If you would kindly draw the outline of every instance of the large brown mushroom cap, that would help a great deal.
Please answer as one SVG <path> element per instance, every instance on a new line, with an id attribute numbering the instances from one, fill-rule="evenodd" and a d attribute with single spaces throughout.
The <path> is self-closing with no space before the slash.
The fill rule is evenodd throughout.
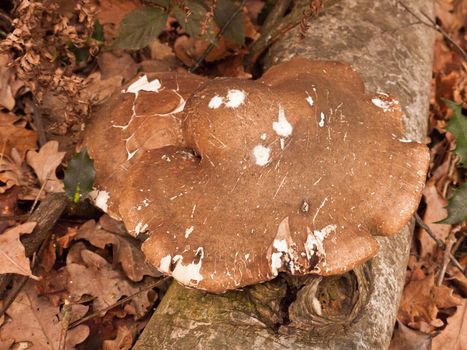
<path id="1" fill-rule="evenodd" d="M 281 270 L 297 275 L 313 273 L 328 275 L 343 273 L 372 257 L 378 251 L 373 235 L 389 235 L 397 233 L 407 222 L 418 205 L 430 157 L 424 145 L 404 139 L 400 106 L 397 101 L 386 95 L 365 95 L 362 80 L 349 66 L 341 63 L 295 59 L 270 69 L 259 82 L 229 78 L 206 81 L 195 76 L 168 74 L 150 78 L 160 81 L 160 88 L 152 92 L 125 93 L 117 96 L 93 120 L 87 129 L 86 142 L 97 169 L 100 204 L 107 204 L 110 215 L 122 218 L 129 231 L 135 234 L 145 232 L 151 235 L 142 247 L 147 257 L 156 267 L 186 285 L 217 292 L 273 279 Z"/>

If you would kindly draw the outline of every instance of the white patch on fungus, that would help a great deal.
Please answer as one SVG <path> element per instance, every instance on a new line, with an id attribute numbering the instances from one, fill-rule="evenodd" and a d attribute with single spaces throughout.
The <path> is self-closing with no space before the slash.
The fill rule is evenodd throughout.
<path id="1" fill-rule="evenodd" d="M 282 261 L 282 257 L 283 253 L 279 252 L 275 252 L 277 253 L 272 253 L 271 258 L 271 271 L 275 277 L 278 273 L 283 264 Z"/>
<path id="2" fill-rule="evenodd" d="M 279 109 L 278 120 L 277 122 L 273 122 L 272 127 L 278 136 L 284 137 L 288 137 L 292 134 L 293 128 L 286 118 L 285 113 L 283 107 L 279 105 Z"/>
<path id="3" fill-rule="evenodd" d="M 270 149 L 261 145 L 258 145 L 253 148 L 253 156 L 254 154 L 256 164 L 260 166 L 265 166 L 269 161 L 270 153 Z"/>
<path id="4" fill-rule="evenodd" d="M 249 253 L 247 254 L 245 254 L 245 260 L 248 260 L 250 255 Z"/>
<path id="5" fill-rule="evenodd" d="M 152 80 L 154 81 L 149 82 L 147 77 L 148 76 L 144 75 L 130 85 L 126 90 L 122 90 L 123 93 L 131 93 L 138 94 L 139 91 L 145 91 L 158 92 L 161 87 L 161 83 L 158 79 Z"/>
<path id="6" fill-rule="evenodd" d="M 137 233 L 137 235 L 146 231 L 148 227 L 148 224 L 144 224 L 141 222 L 140 222 L 135 226 L 134 231 L 136 235 Z"/>
<path id="7" fill-rule="evenodd" d="M 215 95 L 210 101 L 208 105 L 208 107 L 212 109 L 216 109 L 220 107 L 223 103 L 224 101 L 223 97 L 221 97 L 217 95 Z"/>
<path id="8" fill-rule="evenodd" d="M 323 243 L 325 238 L 332 232 L 335 232 L 337 227 L 334 223 L 326 226 L 320 230 L 315 230 L 312 232 L 308 229 L 307 239 L 304 245 L 308 260 L 314 255 L 316 250 L 316 252 L 320 258 L 325 256 L 325 252 Z"/>
<path id="9" fill-rule="evenodd" d="M 397 141 L 404 143 L 409 143 L 414 142 L 413 140 L 409 139 L 402 138 Z"/>
<path id="10" fill-rule="evenodd" d="M 202 265 L 202 261 L 204 257 L 204 251 L 202 247 L 199 247 L 195 255 L 200 255 L 200 260 L 196 263 L 192 262 L 192 263 L 185 265 L 182 263 L 183 257 L 179 255 L 174 256 L 173 260 L 176 265 L 174 271 L 173 269 L 172 275 L 176 280 L 186 285 L 192 284 L 192 281 L 195 281 L 197 283 L 203 279 L 203 276 L 199 273 Z"/>
<path id="11" fill-rule="evenodd" d="M 266 133 L 262 133 L 260 137 L 260 139 L 264 141 L 265 140 L 267 139 L 267 134 Z"/>
<path id="12" fill-rule="evenodd" d="M 185 238 L 187 239 L 194 230 L 194 226 L 192 226 L 188 228 L 185 231 Z"/>
<path id="13" fill-rule="evenodd" d="M 307 103 L 310 105 L 311 108 L 314 104 L 314 101 L 312 97 L 308 95 L 306 98 Z"/>
<path id="14" fill-rule="evenodd" d="M 108 192 L 103 190 L 93 190 L 93 191 L 89 193 L 91 198 L 93 201 L 95 206 L 96 206 L 106 213 L 108 212 L 108 201 L 110 197 Z"/>
<path id="15" fill-rule="evenodd" d="M 233 90 L 229 90 L 226 97 L 227 101 L 225 104 L 226 107 L 231 108 L 236 108 L 243 104 L 246 98 L 246 93 L 243 91 L 235 89 L 231 89 Z"/>
<path id="16" fill-rule="evenodd" d="M 169 268 L 171 263 L 171 257 L 172 256 L 168 255 L 164 257 L 160 260 L 159 268 L 158 268 L 161 272 L 165 273 L 169 272 Z"/>
<path id="17" fill-rule="evenodd" d="M 318 122 L 319 127 L 324 127 L 325 123 L 325 116 L 323 112 L 321 112 L 320 115 L 320 119 L 319 124 Z"/>
<path id="18" fill-rule="evenodd" d="M 383 100 L 378 97 L 375 97 L 371 100 L 373 104 L 379 108 L 383 109 L 384 112 L 392 111 L 398 108 L 399 104 L 400 103 L 396 100 L 395 99 L 391 100 Z"/>

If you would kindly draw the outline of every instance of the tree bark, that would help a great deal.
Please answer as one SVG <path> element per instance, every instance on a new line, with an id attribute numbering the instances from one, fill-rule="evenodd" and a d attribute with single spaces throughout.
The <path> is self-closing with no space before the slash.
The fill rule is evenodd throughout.
<path id="1" fill-rule="evenodd" d="M 377 237 L 380 250 L 376 257 L 361 271 L 347 274 L 340 279 L 292 278 L 280 278 L 268 283 L 220 295 L 187 289 L 174 282 L 171 286 L 134 348 L 138 350 L 151 349 L 386 349 L 389 345 L 403 285 L 413 225 L 409 225 L 395 237 Z M 285 61 L 298 55 L 316 59 L 328 59 L 348 62 L 363 77 L 368 91 L 383 91 L 398 97 L 406 114 L 405 123 L 407 137 L 422 142 L 426 134 L 430 89 L 434 32 L 422 24 L 395 1 L 343 0 L 334 2 L 317 18 L 312 18 L 304 38 L 300 39 L 297 28 L 283 36 L 270 50 L 265 60 L 266 67 Z M 353 306 L 343 310 L 343 318 L 328 314 L 324 311 L 313 311 L 313 299 L 318 291 L 342 291 L 342 283 L 356 287 L 348 292 Z M 414 0 L 407 3 L 415 12 L 432 16 L 432 1 Z M 297 8 L 291 15 L 300 16 L 304 11 Z"/>

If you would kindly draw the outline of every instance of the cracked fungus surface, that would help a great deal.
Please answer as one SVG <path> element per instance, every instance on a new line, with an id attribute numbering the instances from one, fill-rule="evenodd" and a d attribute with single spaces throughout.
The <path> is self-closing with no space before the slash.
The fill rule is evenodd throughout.
<path id="1" fill-rule="evenodd" d="M 389 235 L 397 233 L 411 217 L 419 202 L 429 158 L 426 147 L 404 137 L 401 108 L 396 100 L 385 94 L 366 94 L 360 77 L 343 63 L 295 59 L 270 69 L 258 82 L 227 78 L 210 80 L 189 74 L 164 73 L 139 77 L 121 93 L 116 95 L 96 113 L 86 130 L 85 143 L 95 161 L 97 204 L 112 216 L 123 220 L 130 233 L 149 235 L 142 247 L 148 260 L 158 268 L 188 286 L 219 292 L 269 280 L 282 271 L 297 275 L 313 273 L 327 275 L 343 273 L 371 258 L 378 251 L 374 235 Z"/>

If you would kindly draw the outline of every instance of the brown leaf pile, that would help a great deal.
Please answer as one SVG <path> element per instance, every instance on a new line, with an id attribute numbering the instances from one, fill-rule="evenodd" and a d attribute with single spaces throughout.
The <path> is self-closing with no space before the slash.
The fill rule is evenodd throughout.
<path id="1" fill-rule="evenodd" d="M 395 332 L 391 349 L 449 349 L 456 350 L 467 349 L 467 314 L 466 310 L 467 286 L 467 279 L 461 269 L 466 272 L 467 258 L 465 246 L 466 227 L 437 223 L 448 216 L 446 208 L 452 187 L 465 181 L 464 175 L 456 166 L 457 160 L 451 151 L 455 148 L 455 141 L 445 128 L 451 114 L 442 99 L 448 99 L 466 105 L 467 97 L 467 66 L 459 49 L 440 34 L 436 38 L 429 125 L 431 142 L 430 146 L 431 156 L 430 175 L 423 193 L 423 202 L 419 211 L 425 226 L 417 228 L 411 252 L 404 290 L 398 314 L 398 326 Z M 467 16 L 467 7 L 465 1 L 437 0 L 436 5 L 437 21 L 453 42 L 466 49 L 463 30 Z M 456 267 L 449 255 L 456 258 L 460 266 Z M 445 245 L 440 247 L 435 239 Z"/>

